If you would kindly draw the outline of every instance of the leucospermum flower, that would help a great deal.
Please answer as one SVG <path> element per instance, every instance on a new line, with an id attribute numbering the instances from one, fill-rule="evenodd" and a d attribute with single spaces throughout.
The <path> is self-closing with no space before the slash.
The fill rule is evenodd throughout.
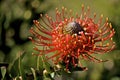
<path id="1" fill-rule="evenodd" d="M 36 27 L 30 29 L 30 32 L 34 35 L 33 37 L 29 37 L 33 42 L 36 45 L 34 49 L 41 53 L 38 55 L 45 55 L 48 61 L 50 59 L 56 64 L 63 64 L 65 65 L 67 70 L 69 70 L 71 66 L 75 67 L 80 65 L 79 64 L 80 59 L 84 59 L 86 60 L 93 61 L 102 62 L 103 60 L 98 59 L 91 55 L 94 54 L 102 54 L 110 51 L 114 49 L 115 45 L 112 38 L 115 33 L 114 29 L 112 27 L 111 23 L 108 22 L 108 18 L 107 17 L 105 21 L 103 21 L 103 15 L 100 16 L 99 20 L 96 19 L 96 14 L 93 15 L 93 17 L 90 17 L 90 8 L 88 7 L 85 12 L 85 9 L 83 5 L 82 6 L 81 14 L 76 14 L 74 17 L 71 9 L 69 12 L 66 8 L 62 7 L 62 9 L 60 12 L 57 8 L 56 10 L 56 14 L 55 19 L 53 19 L 46 14 L 45 17 L 45 19 L 44 20 L 41 14 L 40 16 L 40 20 L 41 18 L 42 22 L 40 22 L 37 20 L 35 20 L 33 21 Z M 44 48 L 45 49 L 40 49 L 39 46 L 43 46 Z"/>

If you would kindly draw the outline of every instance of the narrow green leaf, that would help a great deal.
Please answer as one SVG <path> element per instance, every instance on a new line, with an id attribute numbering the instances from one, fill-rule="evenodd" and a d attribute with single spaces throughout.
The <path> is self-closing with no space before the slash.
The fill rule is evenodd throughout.
<path id="1" fill-rule="evenodd" d="M 34 80 L 37 80 L 36 76 L 36 72 L 35 72 L 34 68 L 31 68 L 31 70 L 33 74 Z"/>
<path id="2" fill-rule="evenodd" d="M 37 59 L 37 70 L 39 70 L 40 66 L 40 56 L 38 56 Z"/>

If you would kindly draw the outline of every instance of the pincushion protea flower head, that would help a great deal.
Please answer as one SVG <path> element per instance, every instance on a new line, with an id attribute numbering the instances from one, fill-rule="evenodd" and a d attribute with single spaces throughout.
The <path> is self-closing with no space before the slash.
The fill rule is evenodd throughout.
<path id="1" fill-rule="evenodd" d="M 108 22 L 108 18 L 107 17 L 104 23 L 103 20 L 103 16 L 102 14 L 97 22 L 96 19 L 96 14 L 93 15 L 93 17 L 90 17 L 90 10 L 89 6 L 85 12 L 84 9 L 85 11 L 83 4 L 82 7 L 81 14 L 76 14 L 74 17 L 71 10 L 69 12 L 66 8 L 62 7 L 61 13 L 57 8 L 56 11 L 56 19 L 54 20 L 46 14 L 45 17 L 47 19 L 43 19 L 41 14 L 40 20 L 41 18 L 42 22 L 40 22 L 36 20 L 33 21 L 36 27 L 34 29 L 33 26 L 30 30 L 30 32 L 34 35 L 33 37 L 29 37 L 33 42 L 36 45 L 34 49 L 40 52 L 39 56 L 40 55 L 46 55 L 47 60 L 50 59 L 56 64 L 61 64 L 65 65 L 67 70 L 71 69 L 71 67 L 75 67 L 79 65 L 79 63 L 80 59 L 84 59 L 86 60 L 93 61 L 102 62 L 103 60 L 98 59 L 91 55 L 94 54 L 102 54 L 110 51 L 114 49 L 115 45 L 115 44 L 112 39 L 112 38 L 115 33 L 114 29 L 112 27 L 111 23 Z M 39 46 L 43 46 L 44 48 L 45 49 L 40 49 Z M 51 56 L 48 56 L 48 54 L 51 54 Z"/>

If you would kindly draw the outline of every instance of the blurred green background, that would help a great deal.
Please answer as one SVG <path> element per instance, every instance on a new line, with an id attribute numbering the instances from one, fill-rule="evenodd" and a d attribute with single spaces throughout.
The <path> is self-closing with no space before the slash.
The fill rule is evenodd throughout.
<path id="1" fill-rule="evenodd" d="M 44 14 L 46 13 L 50 15 L 50 16 L 54 16 L 55 14 L 55 7 L 60 8 L 63 6 L 69 9 L 72 9 L 76 14 L 76 12 L 80 13 L 81 9 L 81 4 L 83 4 L 86 6 L 84 7 L 90 6 L 91 12 L 92 15 L 95 11 L 97 14 L 98 19 L 100 15 L 100 14 L 104 14 L 104 19 L 109 16 L 109 20 L 112 24 L 114 29 L 115 29 L 116 33 L 114 37 L 114 41 L 116 42 L 116 49 L 111 52 L 107 54 L 99 55 L 96 56 L 99 58 L 103 59 L 107 59 L 110 61 L 103 63 L 95 63 L 86 61 L 84 62 L 83 60 L 83 66 L 87 66 L 89 68 L 88 71 L 79 72 L 75 72 L 73 76 L 75 79 L 76 80 L 120 80 L 120 34 L 120 4 L 120 0 L 0 0 L 0 63 L 4 63 L 2 62 L 9 63 L 13 63 L 17 56 L 19 56 L 21 52 L 22 54 L 23 52 L 24 56 L 21 61 L 21 62 L 23 66 L 23 71 L 25 72 L 29 72 L 29 69 L 32 67 L 36 68 L 36 56 L 34 56 L 32 55 L 33 49 L 32 49 L 34 45 L 32 43 L 28 38 L 30 35 L 29 31 L 28 31 L 33 25 L 33 20 L 35 19 L 39 19 L 39 14 Z M 14 75 L 15 77 L 18 70 L 16 67 L 11 70 L 11 74 L 14 78 Z"/>

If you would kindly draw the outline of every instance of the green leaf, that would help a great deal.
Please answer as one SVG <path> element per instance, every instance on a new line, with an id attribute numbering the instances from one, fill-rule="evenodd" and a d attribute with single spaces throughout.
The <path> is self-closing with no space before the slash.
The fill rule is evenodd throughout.
<path id="1" fill-rule="evenodd" d="M 19 52 L 18 55 L 16 55 L 15 59 L 9 64 L 8 69 L 10 71 L 12 67 L 13 69 L 13 67 L 15 63 L 15 62 L 19 62 L 20 58 L 20 56 L 22 60 L 25 54 L 23 53 L 25 52 Z M 18 64 L 18 66 L 19 66 L 19 65 Z"/>
<path id="2" fill-rule="evenodd" d="M 6 72 L 6 67 L 1 67 L 1 68 L 2 80 L 4 79 Z"/>
<path id="3" fill-rule="evenodd" d="M 17 53 L 15 57 L 9 65 L 8 68 L 8 73 L 12 73 L 10 74 L 14 77 L 17 76 L 21 76 L 24 80 L 25 76 L 24 69 L 22 64 L 22 60 L 25 55 L 24 51 L 21 51 Z"/>
<path id="4" fill-rule="evenodd" d="M 31 70 L 33 74 L 34 80 L 37 80 L 36 76 L 36 72 L 35 72 L 34 68 L 31 68 Z"/>

